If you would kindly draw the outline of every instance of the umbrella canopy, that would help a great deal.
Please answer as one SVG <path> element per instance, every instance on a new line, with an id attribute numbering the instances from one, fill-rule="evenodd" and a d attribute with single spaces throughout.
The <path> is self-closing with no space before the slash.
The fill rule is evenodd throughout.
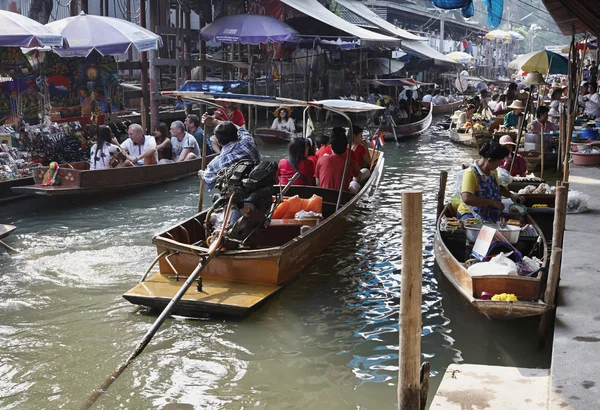
<path id="1" fill-rule="evenodd" d="M 516 40 L 523 40 L 524 38 L 524 36 L 517 32 L 513 31 L 508 31 L 509 36 L 510 34 L 511 39 Z"/>
<path id="2" fill-rule="evenodd" d="M 81 12 L 78 16 L 70 17 L 47 24 L 46 27 L 56 33 L 60 34 L 66 38 L 69 44 L 69 49 L 61 50 L 53 50 L 63 57 L 87 57 L 94 49 L 102 55 L 117 55 L 126 53 L 132 45 L 140 52 L 157 49 L 162 46 L 162 40 L 160 36 L 135 24 L 125 20 L 109 17 L 90 15 Z"/>
<path id="3" fill-rule="evenodd" d="M 522 55 L 509 63 L 508 67 L 517 70 L 522 70 L 528 72 L 535 72 L 551 74 L 568 74 L 568 63 L 567 59 L 559 54 L 547 50 L 543 50 Z"/>
<path id="4" fill-rule="evenodd" d="M 468 53 L 455 51 L 448 54 L 446 56 L 450 59 L 460 64 L 466 64 L 471 63 L 475 61 L 475 59 L 472 55 L 468 54 Z"/>
<path id="5" fill-rule="evenodd" d="M 207 25 L 201 30 L 200 37 L 202 40 L 229 43 L 253 44 L 266 43 L 277 43 L 293 41 L 299 37 L 299 33 L 294 29 L 285 23 L 272 17 L 252 14 L 241 14 L 222 17 Z"/>
<path id="6" fill-rule="evenodd" d="M 0 10 L 0 47 L 34 47 L 53 46 L 62 47 L 64 39 L 62 35 L 54 33 L 43 25 L 29 18 L 13 12 Z"/>
<path id="7" fill-rule="evenodd" d="M 489 32 L 484 36 L 488 39 L 493 40 L 505 40 L 503 39 L 510 40 L 512 36 L 508 33 L 502 30 L 494 30 Z"/>

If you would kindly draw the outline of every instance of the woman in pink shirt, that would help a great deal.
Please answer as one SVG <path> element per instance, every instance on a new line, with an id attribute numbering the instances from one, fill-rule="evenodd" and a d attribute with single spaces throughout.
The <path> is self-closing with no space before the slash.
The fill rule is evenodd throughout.
<path id="1" fill-rule="evenodd" d="M 300 177 L 292 185 L 313 185 L 314 171 L 314 165 L 312 161 L 307 159 L 308 147 L 304 138 L 294 138 L 289 145 L 288 150 L 288 157 L 280 160 L 278 165 L 278 169 L 276 177 L 279 184 L 284 185 L 288 184 L 289 179 L 293 177 L 296 172 L 300 172 Z"/>

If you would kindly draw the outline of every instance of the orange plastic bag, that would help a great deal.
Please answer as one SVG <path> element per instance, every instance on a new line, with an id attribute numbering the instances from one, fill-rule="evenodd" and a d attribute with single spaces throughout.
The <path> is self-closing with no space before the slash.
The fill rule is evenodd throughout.
<path id="1" fill-rule="evenodd" d="M 307 211 L 312 211 L 316 213 L 322 213 L 322 197 L 313 194 L 311 198 L 307 199 L 303 199 L 296 195 L 296 196 L 286 199 L 278 205 L 273 214 L 272 219 L 292 219 L 295 217 L 296 213 L 302 210 Z"/>

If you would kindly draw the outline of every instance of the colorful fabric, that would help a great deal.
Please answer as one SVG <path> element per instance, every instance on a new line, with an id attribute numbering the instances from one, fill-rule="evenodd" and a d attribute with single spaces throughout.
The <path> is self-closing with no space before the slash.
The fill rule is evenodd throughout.
<path id="1" fill-rule="evenodd" d="M 496 170 L 489 176 L 484 175 L 477 164 L 472 164 L 469 168 L 463 175 L 463 179 L 461 192 L 468 192 L 477 196 L 498 201 L 502 200 Z M 463 202 L 459 205 L 458 212 L 462 215 L 467 213 L 471 213 L 477 218 L 487 222 L 496 222 L 499 220 L 502 210 L 492 207 L 472 207 Z"/>
<path id="2" fill-rule="evenodd" d="M 208 190 L 212 189 L 216 181 L 217 174 L 219 170 L 226 168 L 242 160 L 250 160 L 254 165 L 258 165 L 260 161 L 260 156 L 253 137 L 245 128 L 238 128 L 238 140 L 229 143 L 223 146 L 220 154 L 211 161 L 203 175 Z"/>
<path id="3" fill-rule="evenodd" d="M 472 17 L 474 14 L 474 6 L 472 0 L 431 0 L 431 3 L 436 7 L 448 10 L 455 9 L 461 9 L 461 14 L 466 18 Z M 501 22 L 504 4 L 504 0 L 482 0 L 487 7 L 488 15 L 488 24 L 493 28 L 497 28 Z"/>

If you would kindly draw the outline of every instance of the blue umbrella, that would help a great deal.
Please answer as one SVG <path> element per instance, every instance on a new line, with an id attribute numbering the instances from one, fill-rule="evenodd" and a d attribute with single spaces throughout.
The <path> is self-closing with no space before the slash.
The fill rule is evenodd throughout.
<path id="1" fill-rule="evenodd" d="M 201 40 L 229 43 L 253 44 L 266 43 L 280 43 L 293 41 L 299 37 L 299 33 L 287 24 L 272 17 L 260 15 L 248 14 L 234 15 L 219 18 L 214 21 L 203 28 L 200 33 Z"/>
<path id="2" fill-rule="evenodd" d="M 63 36 L 56 34 L 41 24 L 29 18 L 13 12 L 0 10 L 0 47 L 32 47 L 55 46 L 59 47 L 63 45 Z"/>
<path id="3" fill-rule="evenodd" d="M 45 25 L 55 33 L 60 34 L 66 38 L 69 44 L 69 49 L 53 50 L 62 57 L 87 57 L 94 49 L 102 55 L 117 55 L 126 53 L 132 45 L 140 52 L 155 50 L 162 46 L 162 40 L 160 36 L 138 25 L 125 20 L 110 17 L 86 15 L 83 11 L 80 15 L 63 19 Z"/>

